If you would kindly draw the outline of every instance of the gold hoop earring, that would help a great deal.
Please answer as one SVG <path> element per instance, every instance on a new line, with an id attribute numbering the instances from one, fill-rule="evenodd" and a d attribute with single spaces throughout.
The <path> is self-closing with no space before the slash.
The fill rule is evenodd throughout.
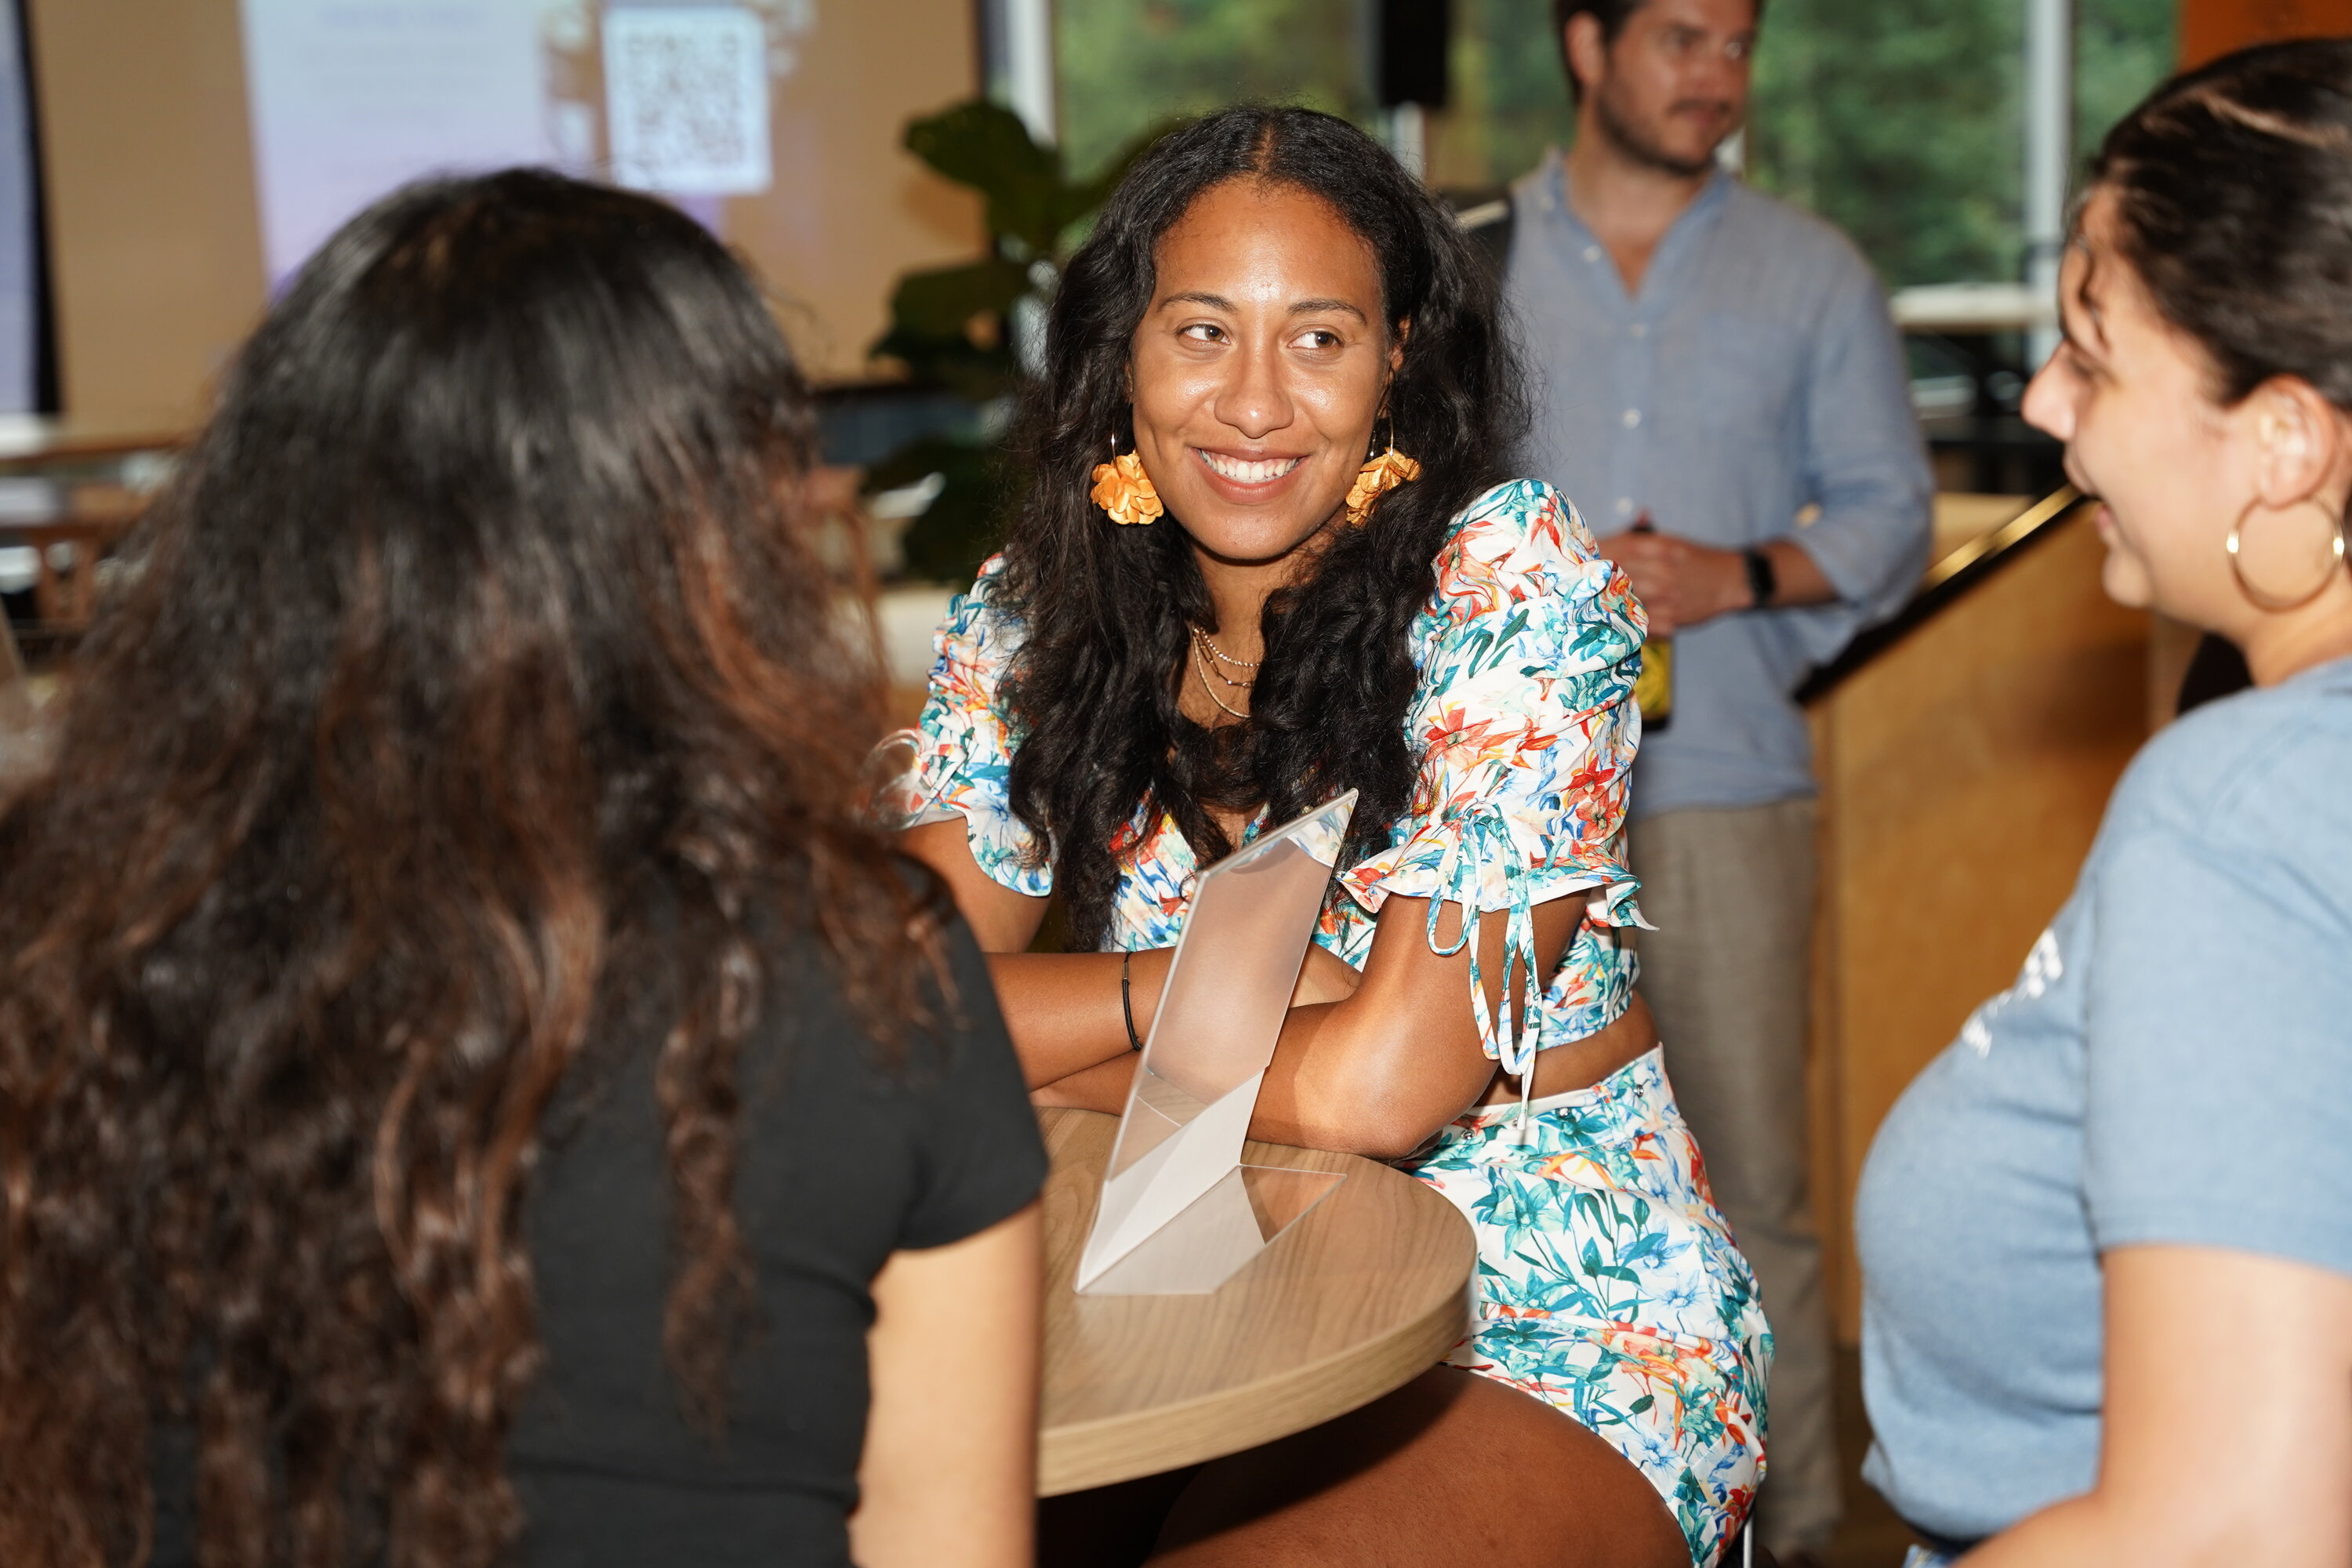
<path id="1" fill-rule="evenodd" d="M 1115 434 L 1109 442 L 1113 460 L 1093 467 L 1090 499 L 1120 526 L 1147 525 L 1164 514 L 1164 508 L 1136 452 L 1118 455 Z"/>
<path id="2" fill-rule="evenodd" d="M 2311 602 L 2326 590 L 2347 557 L 2344 517 L 2331 513 L 2318 500 L 2308 498 L 2294 504 L 2310 507 L 2328 520 L 2330 530 L 2330 560 L 2317 582 L 2306 592 L 2294 598 L 2277 596 L 2255 586 L 2246 576 L 2242 560 L 2242 537 L 2245 521 L 2262 502 L 2259 495 L 2242 510 L 2227 535 L 2224 546 L 2238 588 L 2259 608 L 2274 613 L 2293 610 Z"/>
<path id="3" fill-rule="evenodd" d="M 1395 450 L 1393 440 L 1393 423 L 1391 418 L 1386 449 L 1373 456 L 1362 466 L 1346 498 L 1345 511 L 1348 525 L 1359 528 L 1368 521 L 1381 497 L 1401 485 L 1419 479 L 1422 469 L 1417 461 Z"/>

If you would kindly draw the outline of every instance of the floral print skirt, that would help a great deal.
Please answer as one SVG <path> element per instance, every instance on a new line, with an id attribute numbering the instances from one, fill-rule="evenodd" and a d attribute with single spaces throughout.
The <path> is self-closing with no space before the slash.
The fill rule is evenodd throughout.
<path id="1" fill-rule="evenodd" d="M 1400 1165 L 1442 1191 L 1471 1219 L 1478 1242 L 1473 1331 L 1448 1361 L 1539 1397 L 1583 1424 L 1623 1454 L 1658 1489 L 1677 1519 L 1699 1568 L 1711 1566 L 1743 1523 L 1764 1469 L 1765 1384 L 1772 1347 L 1754 1279 L 1714 1204 L 1696 1142 L 1675 1104 L 1659 1050 L 1654 1049 L 1590 1088 L 1533 1102 L 1523 1123 L 1517 1105 L 1477 1107 Z"/>

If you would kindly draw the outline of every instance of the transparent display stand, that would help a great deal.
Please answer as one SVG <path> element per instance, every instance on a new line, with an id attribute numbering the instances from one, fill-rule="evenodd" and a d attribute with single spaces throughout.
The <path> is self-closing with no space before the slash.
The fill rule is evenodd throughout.
<path id="1" fill-rule="evenodd" d="M 1074 1287 L 1080 1295 L 1188 1294 L 1213 1291 L 1346 1178 L 1340 1174 L 1244 1164 L 1240 1158 L 1263 1077 L 1270 1061 L 1357 798 L 1353 791 L 1240 848 L 1202 874 L 1118 1129 L 1096 1216 L 1080 1258 Z"/>

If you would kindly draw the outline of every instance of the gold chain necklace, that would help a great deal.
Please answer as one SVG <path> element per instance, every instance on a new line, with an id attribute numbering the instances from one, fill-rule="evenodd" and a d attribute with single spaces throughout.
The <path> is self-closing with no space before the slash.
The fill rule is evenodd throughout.
<path id="1" fill-rule="evenodd" d="M 1223 670 L 1211 667 L 1217 679 L 1232 689 L 1245 689 L 1255 685 L 1255 679 L 1237 679 L 1224 674 Z M 1193 635 L 1196 654 L 1204 646 L 1212 656 L 1220 658 L 1224 657 L 1218 653 L 1213 644 L 1204 634 L 1194 628 Z M 1231 663 L 1241 664 L 1239 660 L 1226 660 Z"/>
<path id="2" fill-rule="evenodd" d="M 1249 719 L 1248 711 L 1233 709 L 1220 698 L 1208 679 L 1209 668 L 1197 641 L 1192 650 L 1194 667 L 1200 675 L 1202 687 L 1214 705 L 1228 715 L 1245 721 Z"/>
<path id="3" fill-rule="evenodd" d="M 1254 669 L 1260 668 L 1261 661 L 1246 661 L 1224 655 L 1211 637 L 1198 627 L 1193 627 L 1193 634 L 1218 661 L 1236 667 Z"/>

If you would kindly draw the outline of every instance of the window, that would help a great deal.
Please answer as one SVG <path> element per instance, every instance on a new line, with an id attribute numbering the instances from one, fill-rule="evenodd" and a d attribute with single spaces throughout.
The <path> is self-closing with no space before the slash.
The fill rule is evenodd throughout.
<path id="1" fill-rule="evenodd" d="M 1444 112 L 1433 117 L 1429 134 L 1429 178 L 1439 188 L 1475 190 L 1505 184 L 1534 166 L 1548 145 L 1569 139 L 1572 114 L 1559 47 L 1550 32 L 1550 0 L 1455 0 L 1455 33 L 1452 52 L 1452 102 Z"/>
<path id="2" fill-rule="evenodd" d="M 2076 0 L 2076 47 L 2074 143 L 2080 162 L 2086 162 L 2105 134 L 2175 68 L 2179 52 L 2176 33 L 2179 0 Z"/>
<path id="3" fill-rule="evenodd" d="M 1850 233 L 1892 287 L 1960 280 L 2015 280 L 2022 277 L 2021 89 L 2024 0 L 1768 0 L 1746 151 L 1753 183 L 1821 214 Z M 1064 142 L 1075 169 L 1090 169 L 1155 120 L 1255 96 L 1303 102 L 1376 124 L 1366 82 L 1366 0 L 1055 0 L 1057 70 Z M 1546 0 L 1454 0 L 1453 104 L 1428 124 L 1430 180 L 1455 190 L 1498 186 L 1532 168 L 1548 144 L 1569 138 L 1572 119 Z M 2171 68 L 2175 0 L 2075 0 L 2075 137 L 2080 154 Z"/>
<path id="4" fill-rule="evenodd" d="M 1257 99 L 1300 103 L 1369 124 L 1372 117 L 1360 0 L 1055 0 L 1055 63 L 1062 146 L 1073 173 L 1089 173 L 1152 124 L 1243 100 Z"/>
<path id="5" fill-rule="evenodd" d="M 2021 86 L 2024 6 L 2016 0 L 1774 0 L 1759 49 L 1748 155 L 1754 183 L 1822 215 L 1852 235 L 1891 287 L 1958 280 L 2014 280 L 2022 276 Z M 2075 143 L 2081 155 L 2168 69 L 2172 52 L 2172 0 L 2078 0 L 2075 34 Z"/>

